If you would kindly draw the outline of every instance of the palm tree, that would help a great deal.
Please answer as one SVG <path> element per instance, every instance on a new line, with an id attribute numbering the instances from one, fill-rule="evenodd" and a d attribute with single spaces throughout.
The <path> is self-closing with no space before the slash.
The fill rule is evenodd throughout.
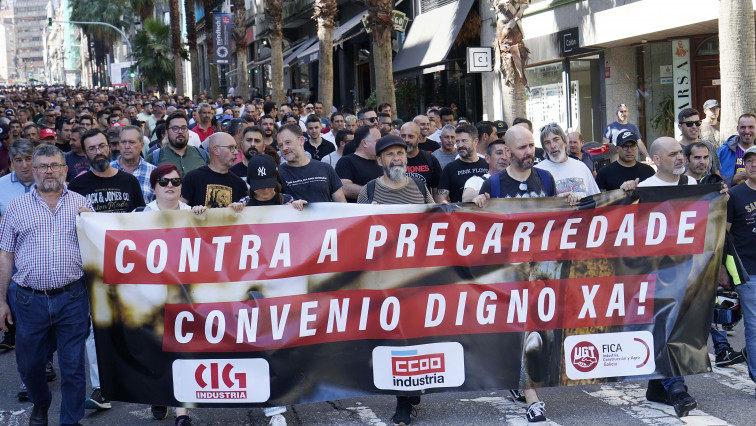
<path id="1" fill-rule="evenodd" d="M 152 16 L 154 10 L 155 4 L 155 0 L 130 0 L 131 8 L 136 16 L 137 16 L 143 21 L 147 19 Z"/>
<path id="2" fill-rule="evenodd" d="M 272 99 L 277 102 L 281 102 L 284 97 L 283 66 L 282 49 L 282 0 L 269 0 L 267 13 L 268 17 L 270 36 L 271 53 L 272 79 Z"/>
<path id="3" fill-rule="evenodd" d="M 156 87 L 162 91 L 174 79 L 175 65 L 171 40 L 171 28 L 157 20 L 148 19 L 143 22 L 143 30 L 137 32 L 132 41 L 133 54 L 136 66 L 140 68 L 140 73 L 144 75 L 144 84 L 151 88 Z"/>
<path id="4" fill-rule="evenodd" d="M 89 21 L 104 22 L 121 29 L 127 29 L 131 25 L 124 18 L 131 15 L 130 4 L 124 2 L 125 0 L 118 1 L 106 0 L 70 0 L 71 16 L 78 21 Z M 92 63 L 94 69 L 107 70 L 106 60 L 108 53 L 112 55 L 114 44 L 121 36 L 118 32 L 106 26 L 100 25 L 76 24 L 81 27 L 85 34 L 93 40 L 93 45 L 88 46 L 90 57 L 94 59 Z M 108 80 L 105 71 L 93 72 L 95 85 L 106 85 Z"/>
<path id="5" fill-rule="evenodd" d="M 323 105 L 323 110 L 327 113 L 331 111 L 333 99 L 333 32 L 335 25 L 335 18 L 337 11 L 337 4 L 336 0 L 315 0 L 314 7 L 314 14 L 313 18 L 317 23 L 317 34 L 319 42 L 319 68 L 318 99 Z"/>
<path id="6" fill-rule="evenodd" d="M 204 16 L 205 23 L 204 27 L 206 35 L 206 38 L 209 48 L 212 44 L 213 11 L 215 7 L 215 0 L 203 0 L 203 4 L 205 17 Z M 218 73 L 218 69 L 215 64 L 209 63 L 210 93 L 211 98 L 215 98 L 220 92 L 220 87 Z"/>
<path id="7" fill-rule="evenodd" d="M 368 20 L 371 27 L 373 36 L 371 40 L 376 82 L 376 100 L 378 104 L 385 103 L 392 105 L 391 111 L 394 119 L 396 117 L 397 111 L 393 81 L 392 64 L 392 48 L 391 37 L 393 29 L 392 15 L 393 7 L 393 0 L 367 0 Z"/>
<path id="8" fill-rule="evenodd" d="M 183 96 L 185 92 L 184 89 L 183 66 L 182 59 L 184 50 L 182 45 L 181 36 L 181 21 L 178 0 L 170 0 L 169 3 L 171 38 L 173 53 L 173 57 L 177 60 L 174 66 L 175 80 L 175 95 Z"/>
<path id="9" fill-rule="evenodd" d="M 200 90 L 199 85 L 199 64 L 197 42 L 197 32 L 195 10 L 195 4 L 194 0 L 184 0 L 187 34 L 187 43 L 189 52 L 191 73 L 191 79 L 192 95 L 198 95 Z"/>
<path id="10" fill-rule="evenodd" d="M 721 0 L 719 14 L 719 31 L 721 90 L 721 110 L 720 125 L 722 141 L 737 129 L 737 119 L 740 114 L 756 110 L 756 82 L 752 79 L 756 73 L 756 69 L 753 4 L 752 0 Z"/>
<path id="11" fill-rule="evenodd" d="M 233 37 L 236 48 L 237 89 L 233 95 L 240 96 L 245 100 L 249 97 L 248 92 L 247 57 L 246 28 L 246 9 L 244 0 L 233 0 L 234 15 L 233 26 Z"/>
<path id="12" fill-rule="evenodd" d="M 521 19 L 524 11 L 528 6 L 529 0 L 495 0 L 494 7 L 497 16 L 496 35 L 494 46 L 496 71 L 501 73 L 504 83 L 502 96 L 504 107 L 504 119 L 511 123 L 515 117 L 524 117 L 526 113 L 525 100 L 525 89 L 527 85 L 527 80 L 524 72 L 524 68 L 529 56 L 529 51 L 523 42 L 523 33 Z"/>

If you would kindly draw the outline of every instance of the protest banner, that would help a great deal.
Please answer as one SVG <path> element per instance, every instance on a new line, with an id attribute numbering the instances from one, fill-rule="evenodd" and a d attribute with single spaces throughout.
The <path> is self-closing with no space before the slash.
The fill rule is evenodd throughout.
<path id="1" fill-rule="evenodd" d="M 199 217 L 185 211 L 114 214 L 85 213 L 79 217 L 78 233 L 88 279 L 102 389 L 113 400 L 176 406 L 275 406 L 379 394 L 483 390 L 566 385 L 687 375 L 711 371 L 706 347 L 723 244 L 726 201 L 716 186 L 641 188 L 628 194 L 618 190 L 586 198 L 574 209 L 562 198 L 491 200 L 481 209 L 471 205 L 354 205 L 315 202 L 300 212 L 288 206 L 246 208 L 240 215 L 229 209 L 211 209 Z"/>

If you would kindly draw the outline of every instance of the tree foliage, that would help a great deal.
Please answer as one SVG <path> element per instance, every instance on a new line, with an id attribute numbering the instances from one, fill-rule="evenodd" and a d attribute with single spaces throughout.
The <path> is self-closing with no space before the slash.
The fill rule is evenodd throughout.
<path id="1" fill-rule="evenodd" d="M 169 26 L 153 19 L 146 19 L 143 24 L 143 30 L 138 31 L 132 42 L 134 60 L 144 78 L 144 83 L 149 87 L 165 88 L 168 83 L 173 83 L 175 76 L 175 64 L 171 39 L 171 31 Z"/>

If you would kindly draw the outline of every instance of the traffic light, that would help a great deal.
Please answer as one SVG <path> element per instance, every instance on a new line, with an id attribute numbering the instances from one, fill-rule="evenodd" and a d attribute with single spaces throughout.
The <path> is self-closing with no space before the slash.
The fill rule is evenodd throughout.
<path id="1" fill-rule="evenodd" d="M 129 76 L 132 80 L 135 76 L 135 72 L 134 71 L 130 71 Z"/>
<path id="2" fill-rule="evenodd" d="M 48 18 L 48 29 L 50 29 L 50 31 L 53 27 L 53 22 L 52 18 Z"/>
<path id="3" fill-rule="evenodd" d="M 251 69 L 248 69 L 248 74 L 251 74 Z"/>

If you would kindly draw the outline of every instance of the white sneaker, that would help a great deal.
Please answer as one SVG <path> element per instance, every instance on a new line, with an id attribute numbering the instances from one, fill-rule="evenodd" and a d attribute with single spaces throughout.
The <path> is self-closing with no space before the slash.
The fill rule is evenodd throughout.
<path id="1" fill-rule="evenodd" d="M 270 419 L 269 425 L 272 426 L 286 426 L 287 424 L 285 417 L 284 418 L 281 414 L 277 414 L 273 416 Z"/>

